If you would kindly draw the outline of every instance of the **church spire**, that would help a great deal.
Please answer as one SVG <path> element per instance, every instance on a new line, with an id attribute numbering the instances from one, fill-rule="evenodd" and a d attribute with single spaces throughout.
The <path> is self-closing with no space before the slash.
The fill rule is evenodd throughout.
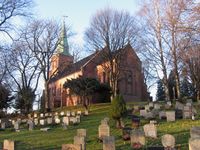
<path id="1" fill-rule="evenodd" d="M 69 48 L 67 36 L 65 24 L 65 20 L 63 18 L 63 23 L 60 36 L 59 43 L 57 49 L 57 53 L 69 56 L 71 56 L 69 52 Z"/>

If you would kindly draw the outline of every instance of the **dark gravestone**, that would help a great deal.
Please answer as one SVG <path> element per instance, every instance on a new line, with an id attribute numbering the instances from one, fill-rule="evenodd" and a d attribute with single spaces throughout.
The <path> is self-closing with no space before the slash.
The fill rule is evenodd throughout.
<path id="1" fill-rule="evenodd" d="M 147 150 L 165 150 L 164 147 L 147 147 Z"/>
<path id="2" fill-rule="evenodd" d="M 130 136 L 132 129 L 133 128 L 127 127 L 126 127 L 122 129 L 122 136 L 123 140 L 130 140 Z"/>
<path id="3" fill-rule="evenodd" d="M 140 122 L 140 117 L 135 115 L 132 115 L 132 119 L 131 117 L 132 121 L 132 127 L 135 128 L 139 128 Z"/>
<path id="4" fill-rule="evenodd" d="M 175 110 L 175 118 L 178 119 L 182 119 L 183 117 L 183 111 L 181 110 L 177 110 L 179 109 Z"/>

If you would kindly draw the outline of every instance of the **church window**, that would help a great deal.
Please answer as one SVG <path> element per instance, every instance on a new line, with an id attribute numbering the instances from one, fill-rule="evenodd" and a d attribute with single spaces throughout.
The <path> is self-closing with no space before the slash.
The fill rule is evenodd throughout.
<path id="1" fill-rule="evenodd" d="M 101 82 L 105 83 L 106 81 L 106 74 L 107 73 L 103 72 L 103 81 Z"/>

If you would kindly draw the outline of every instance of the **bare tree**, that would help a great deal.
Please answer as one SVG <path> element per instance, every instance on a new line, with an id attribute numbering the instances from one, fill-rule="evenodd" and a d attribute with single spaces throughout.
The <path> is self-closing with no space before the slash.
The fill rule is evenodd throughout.
<path id="1" fill-rule="evenodd" d="M 166 96 L 166 100 L 169 100 L 168 78 L 167 76 L 168 74 L 168 65 L 170 60 L 169 59 L 169 53 L 165 48 L 165 46 L 163 38 L 164 30 L 163 32 L 162 11 L 161 13 L 162 7 L 162 3 L 157 0 L 152 1 L 154 2 L 147 1 L 144 3 L 141 9 L 139 15 L 142 17 L 140 18 L 142 25 L 141 23 L 141 28 L 139 36 L 140 42 L 139 46 L 141 50 L 140 53 L 142 55 L 143 59 L 149 62 L 149 66 L 154 73 L 152 74 L 157 74 L 157 78 L 161 79 L 163 78 L 162 82 L 163 82 L 165 94 Z"/>
<path id="2" fill-rule="evenodd" d="M 33 5 L 33 1 L 31 0 L 0 0 L 0 32 L 4 32 L 5 33 L 9 36 L 11 37 L 9 31 L 15 28 L 14 23 L 12 22 L 14 18 L 21 17 L 26 17 L 31 15 L 30 10 L 31 9 Z"/>
<path id="3" fill-rule="evenodd" d="M 190 8 L 192 4 L 192 0 L 165 0 L 164 5 L 164 16 L 163 20 L 165 28 L 165 32 L 166 34 L 164 36 L 165 41 L 169 48 L 172 60 L 172 66 L 174 70 L 176 84 L 176 88 L 178 100 L 180 97 L 180 70 L 179 65 L 180 59 L 179 54 L 180 48 L 180 44 L 183 38 L 184 32 L 186 29 L 185 22 L 187 22 L 187 12 Z"/>
<path id="4" fill-rule="evenodd" d="M 39 64 L 33 56 L 33 52 L 32 52 L 28 49 L 27 44 L 22 41 L 18 40 L 14 41 L 10 49 L 11 51 L 9 55 L 8 59 L 5 59 L 7 65 L 6 65 L 9 76 L 7 83 L 9 83 L 10 89 L 15 93 L 22 93 L 31 89 L 33 96 L 38 86 L 40 74 L 42 72 L 38 70 Z M 23 102 L 20 102 L 20 107 L 17 107 L 24 113 L 28 113 L 32 108 L 34 100 L 34 97 L 22 98 L 21 96 L 21 99 L 23 99 Z M 19 103 L 16 100 L 16 104 Z"/>
<path id="5" fill-rule="evenodd" d="M 105 72 L 109 74 L 110 84 L 114 97 L 117 93 L 117 88 L 118 80 L 120 76 L 120 66 L 121 58 L 123 51 L 119 51 L 117 50 L 122 49 L 129 43 L 134 43 L 137 32 L 135 19 L 128 12 L 122 11 L 118 11 L 111 9 L 107 8 L 99 11 L 93 16 L 90 23 L 90 27 L 86 30 L 85 35 L 86 40 L 89 46 L 94 50 L 100 50 L 104 49 L 104 50 L 101 54 L 106 63 L 102 66 Z"/>
<path id="6" fill-rule="evenodd" d="M 180 54 L 185 47 L 182 46 L 183 40 L 190 41 L 191 35 L 192 30 L 196 28 L 188 22 L 189 18 L 195 18 L 192 12 L 195 7 L 195 12 L 197 9 L 194 4 L 194 0 L 160 0 L 148 1 L 148 0 L 143 4 L 143 8 L 140 10 L 145 18 L 140 18 L 145 22 L 142 34 L 143 34 L 140 43 L 144 48 L 143 55 L 151 64 L 153 68 L 158 74 L 162 73 L 164 86 L 165 86 L 165 94 L 167 99 L 169 99 L 168 79 L 168 75 L 170 70 L 174 70 L 176 87 L 177 97 L 180 98 L 180 74 L 182 67 L 181 59 Z M 196 26 L 199 23 L 195 23 Z"/>
<path id="7" fill-rule="evenodd" d="M 56 50 L 57 47 L 60 42 L 59 37 L 60 30 L 60 26 L 54 21 L 44 20 L 36 20 L 27 25 L 27 27 L 24 31 L 23 37 L 25 41 L 28 45 L 28 48 L 33 52 L 33 56 L 36 58 L 39 63 L 39 68 L 42 72 L 42 74 L 44 81 L 44 85 L 45 91 L 44 89 L 45 104 L 45 108 L 50 108 L 50 104 L 49 91 L 48 86 L 49 88 L 49 83 L 53 76 L 57 73 L 59 68 L 50 73 L 51 57 L 55 54 Z M 58 67 L 62 68 L 62 65 Z"/>

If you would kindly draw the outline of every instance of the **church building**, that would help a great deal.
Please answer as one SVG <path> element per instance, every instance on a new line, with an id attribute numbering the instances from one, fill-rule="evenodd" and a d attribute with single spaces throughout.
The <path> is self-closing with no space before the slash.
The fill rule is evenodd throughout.
<path id="1" fill-rule="evenodd" d="M 80 101 L 78 97 L 74 95 L 70 94 L 68 89 L 63 88 L 63 84 L 65 83 L 67 79 L 77 78 L 81 76 L 84 77 L 89 77 L 98 79 L 102 83 L 108 83 L 109 79 L 108 72 L 106 72 L 102 65 L 106 63 L 103 58 L 102 60 L 101 53 L 106 50 L 106 48 L 96 51 L 92 54 L 76 62 L 74 62 L 73 56 L 70 54 L 65 25 L 64 23 L 60 35 L 60 41 L 55 54 L 51 57 L 51 69 L 49 74 L 52 78 L 49 84 L 49 90 L 50 96 L 49 104 L 50 108 L 54 108 L 58 107 L 76 105 L 80 103 Z M 123 50 L 123 55 L 121 60 L 122 60 L 120 64 L 122 67 L 120 78 L 118 82 L 118 90 L 120 94 L 122 94 L 126 102 L 142 101 L 147 100 L 148 95 L 146 86 L 144 82 L 144 76 L 142 70 L 142 64 L 139 58 L 130 44 L 127 44 Z M 117 50 L 120 51 L 122 50 Z"/>

